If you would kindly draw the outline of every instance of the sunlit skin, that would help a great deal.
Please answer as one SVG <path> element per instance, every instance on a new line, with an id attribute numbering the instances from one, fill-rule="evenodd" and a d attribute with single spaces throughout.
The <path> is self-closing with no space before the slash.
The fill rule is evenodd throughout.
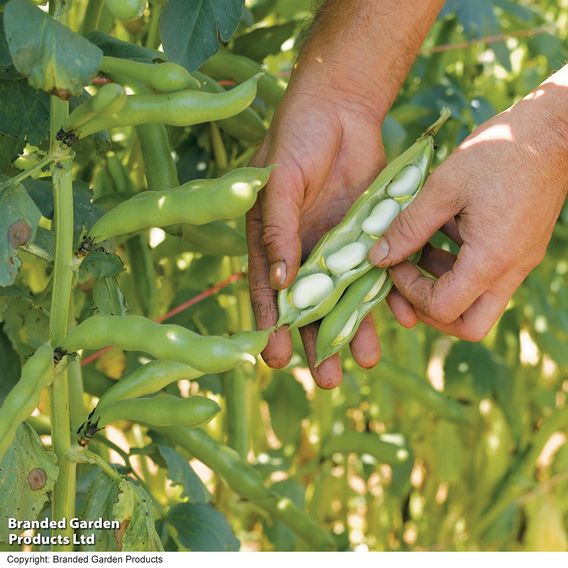
<path id="1" fill-rule="evenodd" d="M 387 300 L 399 323 L 410 328 L 420 320 L 447 333 L 469 340 L 479 340 L 488 332 L 525 276 L 541 261 L 568 188 L 568 131 L 564 117 L 568 115 L 568 72 L 566 67 L 521 102 L 478 128 L 432 175 L 417 199 L 403 212 L 368 256 L 377 266 L 388 266 L 396 287 Z M 385 163 L 380 134 L 381 124 L 443 3 L 439 0 L 398 2 L 348 3 L 334 0 L 326 2 L 302 51 L 288 89 L 267 136 L 254 159 L 252 165 L 279 164 L 247 219 L 251 297 L 259 329 L 273 326 L 277 318 L 276 291 L 291 285 L 301 262 L 324 232 L 336 223 Z M 317 323 L 300 329 L 312 376 L 322 388 L 331 388 L 342 382 L 341 364 L 338 354 L 314 368 Z M 380 347 L 372 319 L 368 316 L 350 345 L 355 361 L 363 367 L 373 367 L 380 359 Z M 425 278 L 412 264 L 402 261 L 423 246 L 440 227 L 461 247 L 457 258 L 445 251 L 427 248 L 420 263 L 434 278 Z M 270 366 L 278 368 L 288 363 L 292 353 L 289 331 L 281 329 L 273 335 L 262 356 Z"/>

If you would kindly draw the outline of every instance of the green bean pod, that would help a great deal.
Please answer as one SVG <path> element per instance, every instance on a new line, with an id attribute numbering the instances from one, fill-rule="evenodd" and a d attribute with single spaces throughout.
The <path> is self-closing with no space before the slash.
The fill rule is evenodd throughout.
<path id="1" fill-rule="evenodd" d="M 191 224 L 200 225 L 222 219 L 232 219 L 242 215 L 251 208 L 255 201 L 258 193 L 266 184 L 273 166 L 264 169 L 248 167 L 235 169 L 219 179 L 193 180 L 173 189 L 143 192 L 119 204 L 97 220 L 89 232 L 90 237 L 96 244 L 118 235 L 130 233 L 155 226 L 166 226 L 178 224 Z"/>
<path id="2" fill-rule="evenodd" d="M 89 422 L 99 428 L 110 423 L 120 420 L 127 420 L 141 423 L 154 427 L 161 427 L 174 425 L 192 427 L 208 422 L 221 410 L 216 402 L 206 397 L 200 396 L 193 396 L 189 398 L 182 398 L 166 394 L 151 397 L 122 400 L 109 403 L 97 408 Z"/>
<path id="3" fill-rule="evenodd" d="M 316 343 L 316 366 L 348 344 L 354 336 L 364 318 L 371 310 L 375 306 L 387 296 L 392 287 L 392 281 L 385 269 L 373 268 L 350 285 L 329 314 L 324 317 L 319 328 Z"/>
<path id="4" fill-rule="evenodd" d="M 92 98 L 92 107 L 94 114 L 105 116 L 111 116 L 123 109 L 127 101 L 127 94 L 123 87 L 117 83 L 109 83 L 102 86 Z"/>
<path id="5" fill-rule="evenodd" d="M 191 88 L 200 88 L 200 82 L 195 78 L 182 66 L 173 62 L 153 63 L 146 63 L 104 55 L 98 68 L 101 73 L 119 83 L 128 85 L 131 81 L 145 85 L 159 92 L 173 92 Z"/>
<path id="6" fill-rule="evenodd" d="M 203 372 L 185 364 L 173 361 L 152 361 L 142 366 L 112 385 L 100 398 L 97 408 L 118 401 L 136 398 L 156 393 L 175 381 L 182 380 L 192 380 L 203 376 Z M 271 330 L 237 332 L 230 339 L 244 352 L 258 355 L 266 346 Z"/>
<path id="7" fill-rule="evenodd" d="M 110 117 L 100 116 L 95 116 L 78 128 L 75 134 L 80 138 L 111 128 L 160 123 L 175 126 L 189 126 L 206 122 L 222 120 L 240 113 L 252 103 L 256 95 L 258 77 L 256 76 L 234 88 L 219 94 L 203 92 L 194 90 L 186 90 L 167 93 L 151 94 L 137 94 L 128 96 L 126 104 L 122 110 Z"/>
<path id="8" fill-rule="evenodd" d="M 241 140 L 253 143 L 259 143 L 264 137 L 267 130 L 261 118 L 256 111 L 249 107 L 238 114 L 232 117 L 217 121 L 218 126 L 227 133 Z M 194 72 L 194 77 L 201 82 L 201 87 L 204 91 L 216 93 L 221 93 L 225 91 L 223 87 L 213 79 L 202 73 L 198 72 Z"/>
<path id="9" fill-rule="evenodd" d="M 38 348 L 34 354 L 27 360 L 22 369 L 20 379 L 8 394 L 0 409 L 0 462 L 14 440 L 18 426 L 29 417 L 37 406 L 42 390 L 52 382 L 54 373 L 53 347 L 49 344 L 44 344 Z"/>
<path id="10" fill-rule="evenodd" d="M 224 50 L 220 50 L 201 66 L 200 71 L 216 78 L 228 78 L 240 83 L 249 79 L 259 73 L 263 73 L 259 81 L 258 88 L 258 93 L 260 97 L 273 107 L 277 107 L 283 96 L 286 88 L 284 84 L 271 74 L 265 73 L 263 67 L 254 61 L 244 56 L 234 54 Z"/>
<path id="11" fill-rule="evenodd" d="M 173 361 L 152 361 L 143 365 L 113 384 L 113 386 L 103 394 L 99 401 L 97 408 L 119 401 L 141 397 L 158 392 L 170 384 L 179 380 L 191 380 L 202 376 L 203 372 L 195 369 L 185 364 Z"/>
<path id="12" fill-rule="evenodd" d="M 370 186 L 354 203 L 340 223 L 326 234 L 317 244 L 299 270 L 296 278 L 290 287 L 278 293 L 279 320 L 277 326 L 288 325 L 293 328 L 306 325 L 324 317 L 333 309 L 347 287 L 370 270 L 372 266 L 367 259 L 367 253 L 377 238 L 389 224 L 384 222 L 385 211 L 381 212 L 380 228 L 368 228 L 377 225 L 377 211 L 385 205 L 393 206 L 395 210 L 386 212 L 389 222 L 414 199 L 427 178 L 434 155 L 434 135 L 450 115 L 444 111 L 440 118 L 409 148 L 382 170 Z M 410 191 L 406 191 L 405 183 L 409 173 L 412 178 Z"/>
<path id="13" fill-rule="evenodd" d="M 108 345 L 129 351 L 143 351 L 159 359 L 184 363 L 200 371 L 208 373 L 224 372 L 244 361 L 255 362 L 256 352 L 246 352 L 234 340 L 219 336 L 202 336 L 176 324 L 160 324 L 141 316 L 117 316 L 93 315 L 71 330 L 60 346 L 67 352 L 75 352 L 81 349 L 99 349 Z M 268 335 L 264 332 L 257 332 L 260 345 Z M 252 341 L 247 341 L 247 345 L 251 345 Z"/>
<path id="14" fill-rule="evenodd" d="M 316 366 L 340 350 L 352 340 L 366 315 L 379 303 L 387 297 L 393 285 L 392 280 L 385 269 L 379 268 L 373 268 L 349 286 L 330 313 L 322 319 L 318 332 L 316 343 Z M 417 263 L 420 257 L 418 252 L 409 261 Z"/>

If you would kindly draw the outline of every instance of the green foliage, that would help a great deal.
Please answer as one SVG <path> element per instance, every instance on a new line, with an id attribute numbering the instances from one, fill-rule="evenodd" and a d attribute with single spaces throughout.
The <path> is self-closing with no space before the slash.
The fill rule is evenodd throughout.
<path id="1" fill-rule="evenodd" d="M 151 360 L 145 353 L 113 350 L 82 353 L 84 367 L 70 360 L 51 388 L 54 412 L 50 417 L 44 392 L 37 413 L 18 429 L 17 440 L 0 465 L 0 520 L 7 515 L 29 520 L 53 514 L 54 494 L 71 503 L 75 490 L 72 484 L 61 490 L 56 481 L 67 459 L 45 448 L 34 429 L 61 443 L 62 421 L 78 456 L 77 509 L 79 518 L 118 520 L 121 529 L 96 531 L 96 545 L 81 550 L 351 550 L 565 550 L 568 512 L 566 377 L 568 372 L 567 206 L 558 221 L 545 260 L 529 275 L 488 337 L 480 344 L 461 342 L 421 325 L 410 331 L 399 326 L 384 305 L 374 310 L 383 350 L 383 361 L 372 370 L 359 369 L 346 349 L 342 354 L 345 381 L 334 392 L 314 388 L 297 332 L 292 361 L 284 370 L 271 370 L 261 363 L 171 384 L 162 390 L 175 397 L 207 396 L 221 407 L 221 413 L 203 428 L 161 427 L 158 432 L 125 419 L 100 432 L 81 431 L 89 450 L 77 450 L 75 431 L 110 387 Z M 248 163 L 281 98 L 313 3 L 307 0 L 173 0 L 151 3 L 142 17 L 121 23 L 104 10 L 100 19 L 88 14 L 85 0 L 54 3 L 51 16 L 27 0 L 9 0 L 0 17 L 0 184 L 18 175 L 22 179 L 0 188 L 0 403 L 18 381 L 22 363 L 49 338 L 62 305 L 69 306 L 72 327 L 94 314 L 142 316 L 175 324 L 204 335 L 224 335 L 253 328 L 245 274 L 247 265 L 244 216 L 200 225 L 180 225 L 140 230 L 93 245 L 83 239 L 101 215 L 136 195 L 194 180 L 219 177 Z M 388 159 L 398 156 L 447 105 L 453 116 L 437 137 L 436 166 L 477 126 L 512 104 L 566 62 L 567 0 L 448 0 L 382 127 Z M 63 122 L 50 112 L 50 93 L 68 98 L 73 109 L 97 91 L 95 78 L 101 54 L 147 63 L 174 60 L 195 73 L 207 91 L 223 92 L 263 69 L 257 97 L 246 111 L 219 122 L 162 128 L 151 152 L 141 141 L 149 131 L 120 126 L 72 144 L 72 185 L 63 186 L 51 138 Z M 58 402 L 56 390 L 64 371 L 69 375 L 70 416 Z M 71 269 L 72 291 L 61 297 L 61 264 Z M 30 472 L 39 468 L 47 476 L 40 490 L 29 491 Z M 436 245 L 455 252 L 455 245 L 441 233 L 433 238 Z M 60 209 L 62 188 L 68 190 L 67 208 Z M 68 250 L 68 262 L 58 263 L 57 253 Z M 66 233 L 55 234 L 63 219 Z M 53 96 L 51 106 L 66 105 Z M 7 536 L 0 523 L 0 542 Z M 155 227 L 161 227 L 157 205 Z"/>

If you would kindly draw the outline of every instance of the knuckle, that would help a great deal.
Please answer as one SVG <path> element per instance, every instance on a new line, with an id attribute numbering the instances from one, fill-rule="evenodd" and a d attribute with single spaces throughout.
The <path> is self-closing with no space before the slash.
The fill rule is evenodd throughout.
<path id="1" fill-rule="evenodd" d="M 420 226 L 414 207 L 410 207 L 403 211 L 395 220 L 392 225 L 392 232 L 395 232 L 400 239 L 404 242 L 415 242 L 419 240 L 421 235 Z"/>

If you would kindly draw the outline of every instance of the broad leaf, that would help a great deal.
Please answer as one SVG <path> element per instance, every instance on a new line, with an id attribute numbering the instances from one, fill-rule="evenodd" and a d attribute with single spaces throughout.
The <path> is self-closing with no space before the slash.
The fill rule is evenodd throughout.
<path id="1" fill-rule="evenodd" d="M 0 115 L 0 132 L 13 137 L 21 142 L 26 139 L 32 144 L 38 146 L 49 137 L 49 96 L 32 88 L 25 80 L 0 80 L 0 107 L 2 111 Z"/>
<path id="2" fill-rule="evenodd" d="M 273 544 L 276 551 L 293 551 L 299 537 L 287 525 L 280 521 L 273 519 L 269 522 L 265 522 L 265 532 L 268 538 Z M 300 510 L 304 510 L 304 489 L 302 485 L 292 478 L 278 482 L 272 485 L 271 489 L 280 496 L 288 499 L 294 503 Z"/>
<path id="3" fill-rule="evenodd" d="M 234 52 L 250 58 L 261 63 L 267 55 L 272 55 L 280 53 L 282 44 L 288 39 L 293 36 L 296 26 L 296 21 L 291 21 L 283 24 L 265 27 L 260 27 L 238 37 L 234 41 Z"/>
<path id="4" fill-rule="evenodd" d="M 34 429 L 24 422 L 18 428 L 15 440 L 0 464 L 0 501 L 1 505 L 0 522 L 0 542 L 6 542 L 10 533 L 21 533 L 8 528 L 7 517 L 28 521 L 38 518 L 54 486 L 58 471 L 55 455 L 43 447 L 39 438 Z"/>
<path id="5" fill-rule="evenodd" d="M 158 445 L 158 449 L 165 462 L 168 472 L 168 479 L 175 485 L 180 485 L 183 489 L 182 496 L 187 497 L 192 503 L 206 503 L 212 500 L 211 495 L 201 480 L 187 461 L 175 450 L 168 446 L 162 445 Z"/>
<path id="6" fill-rule="evenodd" d="M 160 17 L 160 36 L 168 59 L 181 64 L 191 71 L 196 69 L 219 49 L 219 39 L 225 43 L 230 39 L 239 23 L 245 0 L 169 0 Z"/>
<path id="7" fill-rule="evenodd" d="M 35 6 L 31 0 L 10 0 L 4 10 L 4 27 L 11 57 L 17 70 L 26 77 L 32 87 L 56 94 L 65 100 L 71 95 L 79 95 L 82 91 L 83 86 L 89 84 L 96 74 L 102 57 L 102 51 L 80 35 L 74 32 Z"/>
<path id="8" fill-rule="evenodd" d="M 21 262 L 18 256 L 19 247 L 33 241 L 35 237 L 41 213 L 27 193 L 24 187 L 19 184 L 12 184 L 0 193 L 0 233 L 3 237 L 0 241 L 0 286 L 7 286 L 13 283 L 16 279 Z"/>
<path id="9" fill-rule="evenodd" d="M 119 485 L 120 492 L 118 503 L 114 509 L 115 516 L 121 523 L 121 528 L 118 538 L 118 549 L 124 551 L 162 551 L 163 547 L 155 528 L 155 524 L 152 515 L 151 499 L 145 490 L 128 479 L 123 477 Z"/>
<path id="10" fill-rule="evenodd" d="M 140 62 L 151 63 L 155 61 L 165 59 L 165 54 L 161 52 L 141 46 L 132 44 L 121 40 L 98 31 L 94 31 L 89 33 L 85 36 L 89 41 L 99 47 L 103 52 L 107 56 L 119 57 L 125 59 L 132 59 Z"/>
<path id="11" fill-rule="evenodd" d="M 310 409 L 306 394 L 302 386 L 290 374 L 283 372 L 276 372 L 273 376 L 272 382 L 263 395 L 269 404 L 272 426 L 276 434 L 284 445 L 291 444 L 296 445 L 299 441 L 301 429 L 301 421 L 309 415 Z"/>
<path id="12" fill-rule="evenodd" d="M 100 472 L 93 480 L 87 493 L 80 518 L 86 520 L 94 520 L 100 518 L 119 521 L 120 527 L 115 530 L 99 530 L 89 529 L 84 532 L 85 535 L 95 533 L 95 545 L 83 545 L 81 551 L 159 551 L 163 550 L 162 544 L 155 530 L 155 525 L 152 515 L 151 499 L 145 491 L 127 478 L 122 478 L 118 484 L 112 479 Z"/>
<path id="13" fill-rule="evenodd" d="M 0 360 L 2 363 L 2 373 L 0 376 L 0 406 L 7 395 L 18 381 L 20 375 L 21 367 L 20 360 L 9 339 L 1 327 L 0 328 Z"/>
<path id="14" fill-rule="evenodd" d="M 183 549 L 191 551 L 223 551 L 227 552 L 238 551 L 241 543 L 235 537 L 224 516 L 210 505 L 201 503 L 183 503 L 175 506 L 170 509 L 167 519 L 175 528 L 177 532 L 176 539 Z"/>

